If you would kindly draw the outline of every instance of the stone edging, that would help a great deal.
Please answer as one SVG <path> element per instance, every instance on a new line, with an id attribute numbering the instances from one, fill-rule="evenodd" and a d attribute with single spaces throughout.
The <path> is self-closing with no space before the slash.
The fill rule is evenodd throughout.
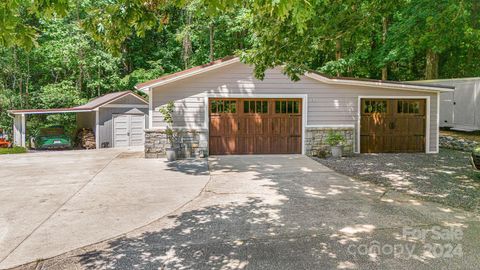
<path id="1" fill-rule="evenodd" d="M 458 150 L 466 152 L 471 152 L 475 147 L 480 146 L 480 142 L 473 141 L 469 140 L 461 139 L 455 137 L 449 136 L 440 136 L 439 141 L 440 147 L 449 149 Z"/>

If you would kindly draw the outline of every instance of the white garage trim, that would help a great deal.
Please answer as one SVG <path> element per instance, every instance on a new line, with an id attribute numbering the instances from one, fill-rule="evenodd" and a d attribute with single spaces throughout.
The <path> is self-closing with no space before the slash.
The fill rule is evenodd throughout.
<path id="1" fill-rule="evenodd" d="M 357 111 L 357 130 L 356 128 L 357 136 L 357 141 L 358 141 L 356 153 L 360 153 L 360 146 L 361 142 L 360 137 L 361 112 L 361 100 L 364 99 L 426 99 L 426 128 L 425 149 L 425 153 L 438 153 L 438 150 L 435 152 L 430 151 L 430 105 L 431 99 L 430 101 L 430 96 L 358 96 Z M 437 106 L 437 129 L 438 127 L 438 112 L 439 110 Z M 437 133 L 437 142 L 439 135 Z M 437 94 L 437 101 L 438 99 L 438 92 Z M 437 150 L 438 148 L 438 142 L 437 144 Z"/>
<path id="2" fill-rule="evenodd" d="M 307 123 L 308 103 L 308 94 L 253 94 L 247 93 L 249 94 L 211 94 L 209 93 L 204 95 L 204 125 L 203 129 L 209 130 L 209 98 L 246 98 L 244 99 L 252 98 L 263 98 L 267 99 L 284 98 L 282 99 L 289 98 L 297 98 L 302 99 L 302 150 L 301 152 L 304 156 L 306 152 L 305 147 L 305 140 Z"/>

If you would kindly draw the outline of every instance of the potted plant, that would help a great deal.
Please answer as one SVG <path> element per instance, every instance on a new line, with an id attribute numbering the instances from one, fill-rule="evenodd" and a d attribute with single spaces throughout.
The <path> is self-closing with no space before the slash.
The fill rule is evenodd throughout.
<path id="1" fill-rule="evenodd" d="M 480 170 L 480 146 L 473 149 L 471 157 L 473 166 L 477 169 Z"/>
<path id="2" fill-rule="evenodd" d="M 343 153 L 343 144 L 345 143 L 345 139 L 343 135 L 341 133 L 332 131 L 327 135 L 326 142 L 330 147 L 331 145 L 331 153 L 333 157 L 341 157 Z"/>
<path id="3" fill-rule="evenodd" d="M 174 110 L 175 106 L 173 101 L 170 101 L 165 105 L 160 108 L 159 111 L 161 113 L 166 124 L 165 134 L 168 142 L 169 142 L 169 147 L 165 148 L 166 153 L 166 157 L 168 161 L 175 161 L 176 159 L 176 144 L 177 134 L 175 130 L 173 130 L 173 119 L 172 114 Z"/>

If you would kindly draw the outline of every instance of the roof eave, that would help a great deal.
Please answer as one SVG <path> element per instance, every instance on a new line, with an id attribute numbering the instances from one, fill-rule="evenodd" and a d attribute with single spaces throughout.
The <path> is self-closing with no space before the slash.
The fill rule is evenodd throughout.
<path id="1" fill-rule="evenodd" d="M 135 89 L 140 90 L 138 91 L 148 92 L 149 89 L 160 86 L 164 85 L 180 80 L 211 71 L 232 64 L 240 62 L 240 61 L 239 57 L 234 57 L 234 58 L 215 64 L 190 72 L 161 81 L 150 84 L 143 85 L 142 87 L 137 87 L 142 84 L 135 85 Z"/>
<path id="2" fill-rule="evenodd" d="M 313 79 L 327 83 L 334 84 L 338 84 L 358 86 L 365 86 L 370 87 L 385 88 L 401 90 L 417 91 L 430 92 L 453 92 L 455 89 L 448 88 L 429 86 L 425 86 L 406 84 L 382 82 L 365 81 L 359 80 L 339 79 L 326 77 L 319 74 L 314 73 L 310 72 L 306 72 L 305 76 Z"/>

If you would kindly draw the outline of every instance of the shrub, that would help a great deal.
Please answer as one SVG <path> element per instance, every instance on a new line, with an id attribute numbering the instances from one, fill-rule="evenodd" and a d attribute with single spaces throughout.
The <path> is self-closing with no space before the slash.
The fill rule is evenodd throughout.
<path id="1" fill-rule="evenodd" d="M 345 143 L 345 139 L 343 135 L 342 134 L 338 132 L 330 131 L 327 136 L 326 141 L 327 144 L 331 146 L 337 146 L 342 145 Z"/>

